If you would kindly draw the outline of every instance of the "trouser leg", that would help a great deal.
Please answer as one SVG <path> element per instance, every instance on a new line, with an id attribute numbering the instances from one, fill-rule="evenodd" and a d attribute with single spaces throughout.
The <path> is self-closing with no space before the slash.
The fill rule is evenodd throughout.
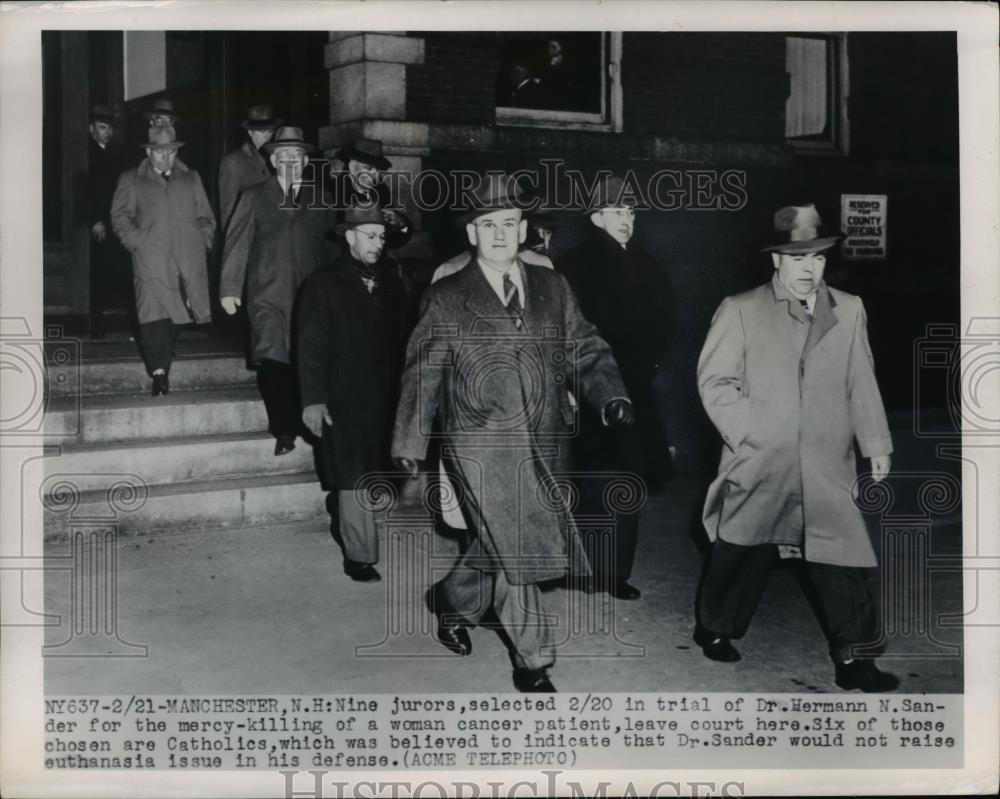
<path id="1" fill-rule="evenodd" d="M 510 656 L 513 667 L 523 669 L 541 669 L 552 665 L 555 661 L 552 626 L 542 607 L 541 592 L 536 584 L 516 585 L 509 583 L 503 571 L 494 573 L 493 606 L 501 625 L 509 640 L 511 647 Z"/>
<path id="2" fill-rule="evenodd" d="M 831 657 L 837 662 L 843 662 L 851 659 L 853 646 L 877 644 L 879 640 L 878 605 L 876 597 L 874 569 L 806 562 L 806 573 L 815 590 L 829 644 Z"/>
<path id="3" fill-rule="evenodd" d="M 258 365 L 257 376 L 258 389 L 264 402 L 268 418 L 269 430 L 274 436 L 296 435 L 301 431 L 300 417 L 298 405 L 296 376 L 292 367 L 288 364 L 272 360 L 264 360 Z"/>
<path id="4" fill-rule="evenodd" d="M 347 490 L 337 492 L 338 496 L 339 530 L 345 558 L 358 563 L 367 564 L 377 563 L 379 559 L 377 520 L 366 491 Z"/>
<path id="5" fill-rule="evenodd" d="M 142 352 L 148 372 L 152 374 L 159 369 L 169 374 L 172 358 L 174 344 L 182 326 L 173 323 L 171 319 L 167 318 L 141 324 L 142 344 Z"/>
<path id="6" fill-rule="evenodd" d="M 703 581 L 699 603 L 699 621 L 706 630 L 728 638 L 739 638 L 743 636 L 759 603 L 772 562 L 776 555 L 776 547 L 771 544 L 744 546 L 716 540 L 712 547 L 709 564 Z"/>

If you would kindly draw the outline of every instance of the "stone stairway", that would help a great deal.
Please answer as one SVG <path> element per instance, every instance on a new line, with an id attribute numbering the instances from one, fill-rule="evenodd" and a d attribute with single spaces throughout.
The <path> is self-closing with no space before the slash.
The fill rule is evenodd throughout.
<path id="1" fill-rule="evenodd" d="M 77 364 L 49 358 L 44 455 L 24 467 L 41 486 L 46 541 L 67 540 L 75 530 L 115 529 L 123 535 L 240 527 L 301 521 L 325 516 L 324 495 L 315 477 L 312 447 L 299 439 L 293 453 L 275 458 L 262 403 L 239 345 L 185 332 L 177 342 L 169 396 L 156 398 L 150 396 L 150 381 L 131 341 L 81 341 Z"/>

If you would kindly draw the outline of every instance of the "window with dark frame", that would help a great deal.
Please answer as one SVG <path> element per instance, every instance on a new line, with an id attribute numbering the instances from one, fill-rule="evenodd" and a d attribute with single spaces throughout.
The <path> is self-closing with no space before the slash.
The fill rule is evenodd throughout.
<path id="1" fill-rule="evenodd" d="M 787 142 L 798 149 L 846 153 L 847 137 L 846 99 L 847 95 L 846 38 L 841 34 L 811 34 L 791 34 L 786 36 L 786 71 L 789 77 L 789 94 L 786 100 L 785 133 Z"/>

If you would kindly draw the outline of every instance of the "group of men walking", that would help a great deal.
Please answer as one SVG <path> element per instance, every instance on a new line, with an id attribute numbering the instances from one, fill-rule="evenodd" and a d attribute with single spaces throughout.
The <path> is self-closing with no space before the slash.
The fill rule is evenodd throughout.
<path id="1" fill-rule="evenodd" d="M 670 473 L 670 458 L 653 384 L 671 337 L 675 302 L 666 272 L 633 241 L 637 207 L 618 177 L 601 182 L 585 210 L 587 239 L 557 258 L 525 248 L 529 222 L 516 183 L 496 173 L 482 183 L 458 218 L 469 244 L 468 253 L 445 263 L 422 295 L 416 322 L 411 324 L 405 288 L 387 253 L 412 232 L 406 216 L 390 209 L 379 171 L 389 167 L 378 142 L 360 140 L 338 153 L 345 165 L 334 203 L 319 181 L 303 178 L 314 146 L 260 105 L 243 122 L 249 140 L 223 160 L 218 182 L 224 239 L 219 303 L 228 315 L 245 305 L 252 333 L 251 355 L 279 457 L 307 430 L 317 443 L 321 474 L 347 574 L 358 583 L 378 581 L 378 518 L 363 479 L 391 462 L 411 477 L 424 469 L 454 484 L 461 551 L 451 570 L 426 592 L 439 642 L 461 657 L 471 653 L 473 627 L 497 627 L 509 645 L 515 687 L 522 691 L 553 691 L 548 671 L 555 659 L 553 620 L 543 609 L 543 587 L 557 581 L 626 601 L 642 596 L 631 581 L 640 507 L 615 510 L 612 523 L 583 537 L 577 521 L 603 511 L 610 480 L 625 475 L 656 491 Z M 697 383 L 706 411 L 723 438 L 723 458 L 705 504 L 704 521 L 712 545 L 698 605 L 695 639 L 708 659 L 732 663 L 740 658 L 731 641 L 744 635 L 777 555 L 802 558 L 818 594 L 838 686 L 887 691 L 899 684 L 857 649 L 879 639 L 871 572 L 876 559 L 852 496 L 856 440 L 877 481 L 888 475 L 891 441 L 874 373 L 861 301 L 824 283 L 825 254 L 839 239 L 824 232 L 814 206 L 783 207 L 774 218 L 782 241 L 769 248 L 775 269 L 770 283 L 723 302 L 714 318 L 698 365 Z M 120 177 L 112 205 L 111 226 L 132 256 L 143 351 L 156 396 L 169 392 L 169 355 L 180 324 L 210 318 L 205 263 L 216 225 L 198 175 L 176 158 L 180 143 L 171 124 L 151 124 L 145 162 Z M 576 505 L 565 481 L 574 472 L 581 491 Z"/>

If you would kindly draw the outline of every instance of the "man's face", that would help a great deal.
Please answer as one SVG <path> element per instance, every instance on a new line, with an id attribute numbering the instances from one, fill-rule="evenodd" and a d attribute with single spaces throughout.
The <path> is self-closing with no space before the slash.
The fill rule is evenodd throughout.
<path id="1" fill-rule="evenodd" d="M 273 138 L 274 134 L 274 129 L 252 129 L 248 131 L 249 137 L 255 148 L 259 149 Z"/>
<path id="2" fill-rule="evenodd" d="M 177 148 L 161 149 L 146 148 L 148 158 L 154 167 L 161 172 L 170 171 L 173 167 L 176 158 Z"/>
<path id="3" fill-rule="evenodd" d="M 300 181 L 304 168 L 308 163 L 308 159 L 303 148 L 292 146 L 282 146 L 276 148 L 270 156 L 270 160 L 278 175 L 285 181 L 286 185 Z"/>
<path id="4" fill-rule="evenodd" d="M 365 264 L 374 265 L 379 259 L 384 248 L 386 239 L 385 230 L 385 225 L 373 223 L 368 223 L 346 231 L 346 237 L 352 257 Z"/>
<path id="5" fill-rule="evenodd" d="M 778 274 L 778 279 L 796 298 L 805 299 L 814 293 L 822 280 L 827 256 L 822 252 L 802 254 L 772 253 L 773 262 Z"/>
<path id="6" fill-rule="evenodd" d="M 99 145 L 106 146 L 111 140 L 114 133 L 114 129 L 112 125 L 106 122 L 98 121 L 90 122 L 89 128 L 92 139 Z"/>
<path id="7" fill-rule="evenodd" d="M 155 113 L 150 117 L 150 127 L 159 126 L 172 127 L 174 124 L 174 118 L 171 114 Z"/>
<path id="8" fill-rule="evenodd" d="M 591 220 L 594 225 L 608 233 L 615 241 L 624 246 L 629 242 L 634 232 L 635 212 L 633 208 L 623 207 L 619 208 L 605 208 L 591 214 Z"/>
<path id="9" fill-rule="evenodd" d="M 370 191 L 379 181 L 379 170 L 374 166 L 351 158 L 346 165 L 352 181 L 361 191 Z"/>
<path id="10" fill-rule="evenodd" d="M 479 217 L 467 225 L 467 233 L 470 243 L 476 247 L 477 255 L 485 261 L 498 266 L 506 267 L 515 260 L 520 244 L 525 241 L 527 230 L 527 222 L 521 218 L 521 211 L 516 209 L 491 212 Z"/>

